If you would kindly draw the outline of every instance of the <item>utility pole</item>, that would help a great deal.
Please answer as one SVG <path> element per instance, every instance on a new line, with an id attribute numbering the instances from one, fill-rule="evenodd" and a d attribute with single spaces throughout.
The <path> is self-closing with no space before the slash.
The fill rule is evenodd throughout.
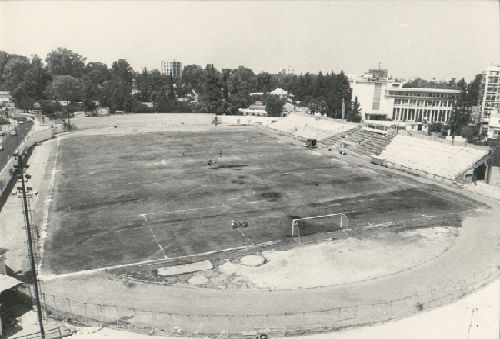
<path id="1" fill-rule="evenodd" d="M 36 264 L 34 256 L 33 245 L 33 240 L 31 231 L 29 214 L 24 177 L 23 155 L 25 155 L 25 152 L 19 153 L 17 152 L 13 154 L 17 157 L 18 162 L 17 169 L 20 173 L 22 185 L 22 195 L 24 207 L 25 219 L 26 226 L 27 230 L 28 243 L 29 255 L 30 259 L 33 278 L 34 287 L 36 303 L 37 310 L 41 336 L 44 339 L 45 337 L 45 333 L 42 320 L 43 320 L 41 302 L 40 303 L 39 288 L 38 281 L 36 271 Z"/>
<path id="2" fill-rule="evenodd" d="M 345 120 L 345 99 L 343 96 L 342 101 L 342 120 Z"/>

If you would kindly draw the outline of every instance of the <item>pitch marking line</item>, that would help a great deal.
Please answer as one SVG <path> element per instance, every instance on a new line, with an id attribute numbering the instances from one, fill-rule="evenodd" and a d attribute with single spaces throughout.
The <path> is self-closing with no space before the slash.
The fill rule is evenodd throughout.
<path id="1" fill-rule="evenodd" d="M 115 229 L 121 226 L 117 226 L 112 230 L 92 235 L 86 236 L 84 237 L 87 238 L 96 237 L 104 235 L 111 233 L 117 233 L 129 231 L 138 229 L 145 228 L 145 226 L 142 226 L 131 228 L 119 230 L 117 230 Z"/>
<path id="2" fill-rule="evenodd" d="M 56 172 L 57 171 L 58 156 L 60 145 L 60 138 L 57 138 L 56 152 L 51 178 L 51 182 L 47 198 L 47 202 L 45 206 L 46 208 L 47 214 L 44 218 L 41 230 L 41 241 L 39 245 L 40 256 L 40 260 L 38 264 L 38 271 L 41 272 L 43 267 L 44 247 L 45 240 L 47 236 L 48 230 L 47 232 L 48 224 L 48 215 L 52 202 L 54 194 L 54 187 Z"/>
<path id="3" fill-rule="evenodd" d="M 238 230 L 242 235 L 242 236 L 246 238 L 251 242 L 253 246 L 255 246 L 254 242 L 248 237 L 239 229 Z"/>
<path id="4" fill-rule="evenodd" d="M 55 280 L 59 278 L 64 278 L 76 276 L 90 275 L 96 273 L 118 268 L 122 268 L 135 266 L 148 265 L 152 265 L 164 262 L 170 262 L 181 259 L 206 256 L 211 254 L 228 252 L 232 251 L 243 250 L 253 248 L 271 246 L 282 242 L 282 240 L 278 240 L 274 241 L 269 241 L 256 245 L 248 245 L 214 251 L 210 251 L 202 253 L 183 256 L 172 258 L 149 260 L 134 263 L 126 264 L 121 264 L 113 266 L 75 272 L 62 274 L 58 275 L 50 274 L 42 274 L 43 281 L 51 281 Z"/>
<path id="5" fill-rule="evenodd" d="M 165 253 L 161 245 L 160 244 L 158 239 L 154 233 L 151 226 L 150 226 L 148 222 L 145 214 L 142 214 L 143 218 L 144 217 L 146 224 L 149 228 L 151 232 L 152 235 L 156 241 L 158 246 L 163 254 L 165 259 L 169 259 L 168 258 Z"/>
<path id="6" fill-rule="evenodd" d="M 226 205 L 229 201 L 237 199 L 246 197 L 256 195 L 256 193 L 254 190 L 253 193 L 248 194 L 235 197 L 236 198 L 231 198 L 226 201 L 226 202 L 221 205 L 222 206 L 226 206 Z M 239 203 L 241 204 L 245 203 L 244 201 L 243 203 Z M 238 203 L 237 205 L 239 205 Z"/>

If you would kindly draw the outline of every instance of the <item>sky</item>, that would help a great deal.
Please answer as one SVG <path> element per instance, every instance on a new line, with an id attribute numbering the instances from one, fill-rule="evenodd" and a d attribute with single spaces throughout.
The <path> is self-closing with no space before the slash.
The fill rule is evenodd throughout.
<path id="1" fill-rule="evenodd" d="M 397 1 L 228 1 L 142 1 L 0 1 L 0 49 L 8 53 L 30 56 L 36 54 L 44 60 L 49 52 L 62 46 L 87 58 L 87 62 L 95 61 L 104 62 L 110 67 L 113 61 L 125 58 L 135 70 L 140 72 L 142 68 L 159 69 L 162 61 L 175 59 L 185 65 L 196 64 L 204 67 L 211 63 L 219 70 L 244 66 L 258 73 L 263 72 L 275 73 L 290 65 L 295 74 L 341 72 L 358 76 L 372 68 L 386 68 L 394 78 L 420 77 L 426 79 L 464 78 L 471 81 L 488 66 L 500 64 L 500 47 L 499 2 L 494 0 L 482 1 L 457 0 L 427 1 L 405 0 Z"/>

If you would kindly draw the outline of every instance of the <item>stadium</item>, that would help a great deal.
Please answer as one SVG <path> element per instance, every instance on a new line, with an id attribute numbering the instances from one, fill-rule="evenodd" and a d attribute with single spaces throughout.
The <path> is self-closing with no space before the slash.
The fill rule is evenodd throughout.
<path id="1" fill-rule="evenodd" d="M 211 114 L 139 114 L 71 120 L 76 131 L 46 140 L 35 147 L 30 161 L 39 193 L 34 202 L 42 252 L 40 270 L 45 310 L 52 317 L 86 324 L 97 323 L 158 335 L 186 334 L 235 336 L 261 334 L 291 335 L 366 325 L 407 317 L 454 301 L 498 278 L 498 231 L 494 225 L 499 211 L 497 201 L 462 188 L 466 179 L 487 165 L 488 148 L 450 145 L 397 133 L 376 131 L 360 125 L 298 113 L 285 118 L 215 116 Z M 308 139 L 317 142 L 318 147 L 306 147 Z"/>

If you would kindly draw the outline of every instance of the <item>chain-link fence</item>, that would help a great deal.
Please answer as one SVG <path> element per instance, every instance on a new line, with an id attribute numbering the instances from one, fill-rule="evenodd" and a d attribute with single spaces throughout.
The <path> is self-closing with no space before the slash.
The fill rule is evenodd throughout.
<path id="1" fill-rule="evenodd" d="M 407 296 L 403 298 L 379 303 L 370 304 L 348 305 L 315 312 L 300 312 L 296 313 L 239 315 L 202 315 L 169 313 L 103 304 L 85 303 L 68 298 L 48 294 L 44 295 L 44 305 L 46 313 L 50 316 L 56 318 L 82 324 L 110 326 L 127 330 L 158 335 L 210 335 L 227 336 L 258 333 L 271 333 L 284 335 L 333 330 L 348 327 L 382 322 L 407 317 L 425 310 L 441 306 L 463 297 L 498 278 L 500 266 L 494 265 L 483 271 L 458 281 L 446 285 L 441 288 Z"/>

